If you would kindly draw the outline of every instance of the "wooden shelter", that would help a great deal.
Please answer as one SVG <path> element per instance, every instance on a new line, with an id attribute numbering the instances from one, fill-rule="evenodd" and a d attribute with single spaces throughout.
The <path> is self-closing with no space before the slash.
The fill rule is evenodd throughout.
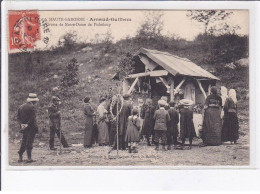
<path id="1" fill-rule="evenodd" d="M 177 102 L 181 99 L 184 98 L 192 100 L 196 104 L 203 104 L 206 98 L 210 91 L 210 87 L 217 84 L 216 83 L 219 79 L 219 78 L 187 59 L 178 57 L 167 52 L 163 52 L 159 51 L 142 48 L 134 55 L 133 59 L 135 63 L 134 68 L 134 73 L 129 75 L 124 79 L 123 84 L 123 94 L 127 93 L 131 94 L 132 93 L 151 98 L 155 100 L 159 99 L 162 96 L 168 96 L 169 100 Z"/>

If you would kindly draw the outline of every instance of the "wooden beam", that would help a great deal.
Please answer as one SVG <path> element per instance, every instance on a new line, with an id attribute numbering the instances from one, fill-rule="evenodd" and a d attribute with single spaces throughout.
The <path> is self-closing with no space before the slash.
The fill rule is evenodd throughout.
<path id="1" fill-rule="evenodd" d="M 166 87 L 168 90 L 170 87 L 165 79 L 161 77 L 159 77 L 159 78 Z"/>
<path id="2" fill-rule="evenodd" d="M 170 83 L 171 83 L 170 86 L 170 101 L 174 101 L 174 94 L 175 96 L 174 91 L 174 80 L 171 76 Z"/>
<path id="3" fill-rule="evenodd" d="M 211 89 L 211 84 L 209 84 L 208 89 L 208 95 L 210 95 Z"/>
<path id="4" fill-rule="evenodd" d="M 205 98 L 205 100 L 207 96 L 205 91 L 204 90 L 200 81 L 196 79 L 197 83 L 198 83 L 199 87 Z"/>
<path id="5" fill-rule="evenodd" d="M 143 73 L 131 74 L 126 77 L 126 79 L 131 79 L 141 77 L 149 76 L 150 74 L 150 72 L 145 72 Z"/>
<path id="6" fill-rule="evenodd" d="M 138 81 L 138 77 L 137 77 L 131 86 L 127 93 L 130 94 L 131 94 L 131 93 L 134 88 L 134 87 Z"/>
<path id="7" fill-rule="evenodd" d="M 177 91 L 177 90 L 181 89 L 180 88 L 186 80 L 185 76 L 183 79 L 175 89 L 176 93 Z"/>
<path id="8" fill-rule="evenodd" d="M 129 75 L 125 78 L 127 79 L 131 79 L 139 77 L 143 77 L 147 76 L 156 77 L 164 76 L 168 75 L 168 72 L 165 70 L 158 70 L 154 71 L 151 71 L 142 73 L 132 74 Z"/>

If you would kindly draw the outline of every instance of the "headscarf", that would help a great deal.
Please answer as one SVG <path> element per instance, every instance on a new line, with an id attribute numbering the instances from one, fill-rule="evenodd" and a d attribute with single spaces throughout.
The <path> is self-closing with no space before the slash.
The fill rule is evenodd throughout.
<path id="1" fill-rule="evenodd" d="M 213 94 L 217 94 L 217 87 L 216 86 L 212 86 L 211 89 L 211 93 Z"/>
<path id="2" fill-rule="evenodd" d="M 235 105 L 237 103 L 236 92 L 234 89 L 230 89 L 229 92 L 228 96 L 229 94 L 229 98 L 230 98 L 234 101 Z"/>
<path id="3" fill-rule="evenodd" d="M 225 86 L 221 86 L 221 92 L 222 104 L 224 104 L 226 100 L 226 99 L 228 96 L 228 91 L 226 87 Z"/>
<path id="4" fill-rule="evenodd" d="M 146 105 L 152 105 L 152 99 L 148 98 L 146 100 Z"/>

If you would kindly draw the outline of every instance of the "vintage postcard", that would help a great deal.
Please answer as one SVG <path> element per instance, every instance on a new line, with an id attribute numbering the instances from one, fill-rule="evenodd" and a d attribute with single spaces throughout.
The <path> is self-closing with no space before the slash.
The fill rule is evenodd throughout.
<path id="1" fill-rule="evenodd" d="M 8 125 L 6 132 L 8 136 L 8 164 L 10 168 L 15 167 L 23 168 L 39 166 L 84 167 L 159 167 L 250 167 L 250 130 L 249 102 L 250 98 L 249 81 L 250 56 L 249 49 L 249 9 L 159 9 L 149 10 L 119 9 L 93 10 L 82 8 L 78 10 L 8 9 L 5 41 L 8 52 L 7 64 L 8 70 Z"/>

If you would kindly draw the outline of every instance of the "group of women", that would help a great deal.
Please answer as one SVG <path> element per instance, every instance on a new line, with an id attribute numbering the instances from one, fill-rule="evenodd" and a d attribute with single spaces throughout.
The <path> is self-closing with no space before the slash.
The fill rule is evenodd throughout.
<path id="1" fill-rule="evenodd" d="M 211 88 L 211 94 L 206 99 L 204 107 L 204 116 L 201 134 L 201 137 L 203 141 L 203 145 L 215 146 L 228 141 L 232 143 L 236 143 L 239 137 L 238 132 L 239 127 L 237 113 L 237 104 L 236 93 L 234 89 L 227 90 L 225 87 L 221 86 L 221 96 L 219 95 L 216 87 L 215 86 Z M 91 99 L 87 96 L 84 100 L 85 104 L 84 108 L 85 122 L 85 126 L 84 147 L 91 147 L 96 141 L 100 146 L 107 145 L 115 146 L 116 144 L 115 140 L 116 130 L 116 117 L 110 117 L 106 98 L 101 98 L 96 113 L 91 104 Z M 152 104 L 152 100 L 148 99 L 142 109 L 137 110 L 135 109 L 131 109 L 130 105 L 124 108 L 131 111 L 125 111 L 127 116 L 124 115 L 125 119 L 120 120 L 119 127 L 124 125 L 119 135 L 119 144 L 124 148 L 122 145 L 122 141 L 128 141 L 125 134 L 128 133 L 125 126 L 128 119 L 136 120 L 138 113 L 143 120 L 142 128 L 137 130 L 142 131 L 141 135 L 146 138 L 148 146 L 152 145 L 149 138 L 153 137 L 152 142 L 154 139 L 154 114 L 156 109 Z M 173 132 L 170 136 L 168 131 L 167 134 L 167 139 L 168 147 L 171 143 L 175 145 L 178 144 L 176 134 L 178 135 L 178 129 L 177 125 L 179 121 L 179 116 L 178 111 L 172 104 L 169 109 L 175 109 L 172 117 L 177 119 L 171 119 L 174 124 Z M 167 109 L 166 105 L 163 109 Z"/>
<path id="2" fill-rule="evenodd" d="M 204 145 L 219 145 L 223 142 L 231 141 L 231 145 L 233 143 L 237 143 L 239 136 L 238 132 L 239 126 L 237 114 L 237 103 L 236 92 L 234 89 L 230 89 L 228 93 L 227 89 L 223 85 L 221 88 L 221 96 L 219 96 L 216 87 L 211 87 L 211 93 L 206 99 L 204 109 L 205 109 L 203 122 L 202 133 L 202 137 Z"/>

